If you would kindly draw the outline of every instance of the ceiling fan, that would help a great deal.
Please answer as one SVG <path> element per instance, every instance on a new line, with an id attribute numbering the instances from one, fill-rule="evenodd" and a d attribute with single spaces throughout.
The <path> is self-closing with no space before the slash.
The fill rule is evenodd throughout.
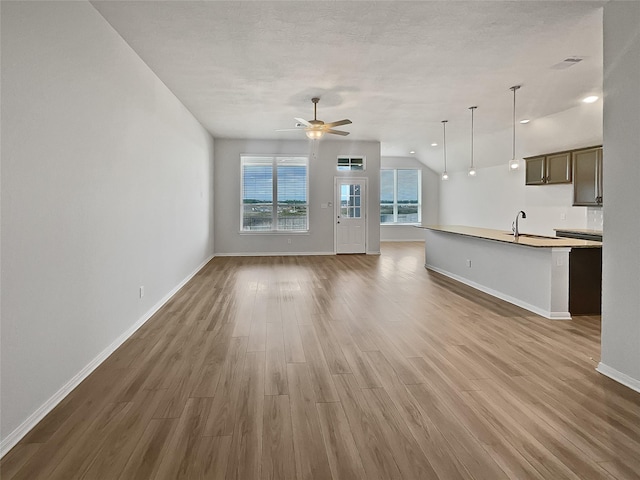
<path id="1" fill-rule="evenodd" d="M 297 131 L 304 130 L 308 138 L 313 139 L 321 139 L 325 133 L 334 134 L 344 136 L 349 135 L 349 132 L 339 130 L 335 130 L 331 127 L 334 127 L 353 123 L 349 119 L 345 119 L 333 122 L 327 123 L 317 119 L 317 105 L 320 99 L 317 97 L 313 97 L 312 101 L 314 105 L 314 119 L 309 121 L 296 117 L 295 119 L 299 126 L 304 126 L 304 129 L 299 128 L 291 129 L 282 129 L 276 131 Z"/>

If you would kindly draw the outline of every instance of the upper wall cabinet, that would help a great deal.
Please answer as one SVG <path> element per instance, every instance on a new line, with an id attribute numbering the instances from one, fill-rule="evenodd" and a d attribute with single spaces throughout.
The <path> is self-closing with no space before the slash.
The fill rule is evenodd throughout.
<path id="1" fill-rule="evenodd" d="M 526 185 L 541 185 L 545 183 L 544 180 L 546 171 L 545 168 L 545 156 L 534 157 L 525 159 L 526 165 Z"/>
<path id="2" fill-rule="evenodd" d="M 602 161 L 603 157 L 602 152 L 602 147 L 595 147 L 593 148 L 585 149 L 572 152 L 572 163 L 574 175 L 574 191 L 573 206 L 601 206 L 603 202 L 602 179 Z"/>
<path id="3" fill-rule="evenodd" d="M 557 153 L 526 158 L 526 185 L 539 185 L 552 184 L 571 183 L 572 179 L 572 161 L 571 152 L 562 152 Z"/>

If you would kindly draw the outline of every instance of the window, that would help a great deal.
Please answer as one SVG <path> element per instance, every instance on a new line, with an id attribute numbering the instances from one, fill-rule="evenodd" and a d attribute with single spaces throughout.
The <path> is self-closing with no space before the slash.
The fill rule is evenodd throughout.
<path id="1" fill-rule="evenodd" d="M 338 157 L 337 168 L 338 171 L 360 171 L 364 170 L 364 157 Z"/>
<path id="2" fill-rule="evenodd" d="M 421 219 L 421 171 L 416 169 L 386 169 L 380 171 L 380 190 L 381 194 L 380 203 L 380 224 L 411 224 L 420 223 Z"/>
<path id="3" fill-rule="evenodd" d="M 242 169 L 241 224 L 241 230 L 251 232 L 308 231 L 308 157 L 267 156 L 241 156 Z"/>

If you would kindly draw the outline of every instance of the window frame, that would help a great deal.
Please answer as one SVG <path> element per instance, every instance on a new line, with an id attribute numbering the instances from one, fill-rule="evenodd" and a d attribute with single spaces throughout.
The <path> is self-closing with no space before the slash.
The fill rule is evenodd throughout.
<path id="1" fill-rule="evenodd" d="M 356 172 L 362 172 L 366 171 L 366 156 L 362 155 L 338 155 L 336 159 L 336 171 L 341 173 Z M 362 160 L 362 169 L 356 169 L 352 168 L 354 159 Z M 339 162 L 342 159 L 348 159 L 349 161 L 348 168 L 342 168 Z"/>
<path id="2" fill-rule="evenodd" d="M 380 226 L 409 225 L 417 225 L 421 224 L 422 218 L 422 170 L 418 168 L 381 168 L 380 171 L 393 171 L 393 204 L 383 204 L 386 206 L 392 205 L 393 209 L 393 222 L 382 222 L 380 218 Z M 417 210 L 418 218 L 417 222 L 399 222 L 398 219 L 400 205 L 413 205 L 415 204 L 398 203 L 398 172 L 399 170 L 414 171 L 418 173 L 417 186 Z M 380 198 L 380 207 L 382 210 L 382 198 Z M 382 184 L 380 190 L 380 194 L 382 194 Z M 380 175 L 380 181 L 382 181 L 382 175 Z"/>
<path id="3" fill-rule="evenodd" d="M 309 212 L 309 170 L 310 164 L 308 155 L 282 154 L 240 154 L 240 161 L 240 229 L 238 233 L 252 235 L 291 235 L 308 234 L 310 229 Z M 271 159 L 272 176 L 271 179 L 272 183 L 271 218 L 271 228 L 267 230 L 252 230 L 244 228 L 245 210 L 245 206 L 250 205 L 244 203 L 244 168 L 246 164 L 251 165 L 251 158 Z M 306 229 L 286 230 L 288 229 L 278 229 L 278 209 L 280 205 L 278 201 L 278 167 L 280 159 L 299 159 L 300 162 L 292 165 L 305 166 L 305 185 L 304 185 L 306 201 L 303 205 L 306 209 Z M 263 164 L 268 165 L 265 161 Z"/>

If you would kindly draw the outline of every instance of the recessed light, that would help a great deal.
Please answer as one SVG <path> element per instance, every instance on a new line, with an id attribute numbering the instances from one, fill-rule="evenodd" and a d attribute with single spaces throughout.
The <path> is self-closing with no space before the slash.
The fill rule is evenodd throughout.
<path id="1" fill-rule="evenodd" d="M 413 154 L 417 153 L 413 150 L 412 150 L 408 153 Z"/>
<path id="2" fill-rule="evenodd" d="M 524 124 L 526 124 L 530 122 L 530 119 L 523 119 L 522 121 L 521 119 L 519 123 Z"/>
<path id="3" fill-rule="evenodd" d="M 582 101 L 585 103 L 592 103 L 596 102 L 599 98 L 598 96 L 587 96 L 589 97 L 585 97 Z"/>
<path id="4" fill-rule="evenodd" d="M 434 147 L 438 146 L 438 144 L 436 143 L 431 143 L 431 146 Z"/>

